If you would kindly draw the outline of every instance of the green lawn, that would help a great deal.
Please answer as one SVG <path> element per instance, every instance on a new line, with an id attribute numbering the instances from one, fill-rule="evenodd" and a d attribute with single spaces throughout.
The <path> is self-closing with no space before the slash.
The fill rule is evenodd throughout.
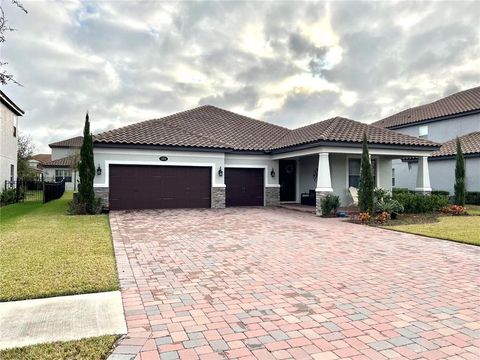
<path id="1" fill-rule="evenodd" d="M 394 225 L 395 221 L 389 221 L 386 225 L 381 227 L 393 230 L 417 234 L 432 237 L 449 240 L 476 245 L 480 245 L 480 216 L 440 216 L 419 216 L 401 219 L 400 217 L 400 225 Z"/>
<path id="2" fill-rule="evenodd" d="M 110 351 L 118 336 L 102 336 L 100 337 L 90 338 L 81 340 L 64 342 L 59 342 L 35 345 L 26 347 L 4 350 L 0 351 L 0 359 L 5 360 L 33 359 L 38 360 L 101 360 L 106 359 Z"/>
<path id="3" fill-rule="evenodd" d="M 466 205 L 467 211 L 469 214 L 474 215 L 480 215 L 480 205 Z"/>
<path id="4" fill-rule="evenodd" d="M 118 284 L 108 219 L 106 215 L 84 216 L 72 216 L 66 214 L 68 203 L 72 197 L 72 193 L 66 193 L 62 198 L 45 204 L 38 201 L 32 201 L 10 205 L 0 208 L 0 301 L 5 301 L 73 294 L 117 290 Z"/>

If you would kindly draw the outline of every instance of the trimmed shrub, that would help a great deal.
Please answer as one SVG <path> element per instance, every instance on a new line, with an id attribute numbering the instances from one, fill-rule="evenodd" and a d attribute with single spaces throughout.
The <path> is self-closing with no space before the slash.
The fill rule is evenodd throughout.
<path id="1" fill-rule="evenodd" d="M 0 205 L 2 206 L 11 204 L 16 202 L 16 189 L 5 189 L 0 195 Z"/>
<path id="2" fill-rule="evenodd" d="M 417 193 L 405 192 L 407 193 L 397 193 L 393 195 L 393 199 L 398 201 L 403 207 L 405 213 L 425 213 L 439 211 L 444 207 L 448 205 L 448 197 L 441 195 L 425 195 Z"/>
<path id="3" fill-rule="evenodd" d="M 447 197 L 451 194 L 447 191 L 441 190 L 432 190 L 431 194 L 434 195 L 440 195 L 447 196 Z"/>
<path id="4" fill-rule="evenodd" d="M 466 195 L 466 202 L 467 204 L 476 205 L 480 205 L 480 192 L 467 192 Z"/>
<path id="5" fill-rule="evenodd" d="M 414 191 L 412 191 L 406 188 L 392 188 L 392 195 L 398 194 L 401 193 L 414 193 Z"/>
<path id="6" fill-rule="evenodd" d="M 332 211 L 334 214 L 340 205 L 339 197 L 335 195 L 328 194 L 320 200 L 320 206 L 322 211 L 322 215 L 327 216 L 332 214 Z"/>

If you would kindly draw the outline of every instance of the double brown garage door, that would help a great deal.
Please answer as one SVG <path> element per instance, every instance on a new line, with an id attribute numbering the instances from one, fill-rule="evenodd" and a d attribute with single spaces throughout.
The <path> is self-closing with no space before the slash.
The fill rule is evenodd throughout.
<path id="1" fill-rule="evenodd" d="M 211 167 L 161 166 L 114 165 L 110 165 L 109 174 L 110 191 L 109 196 L 110 210 L 142 209 L 205 208 L 211 208 Z M 264 169 L 226 168 L 225 173 L 226 197 L 226 206 L 264 206 Z"/>
<path id="2" fill-rule="evenodd" d="M 149 166 L 110 165 L 110 191 L 109 195 L 110 209 L 115 210 L 138 209 L 209 208 L 211 195 L 211 167 Z"/>

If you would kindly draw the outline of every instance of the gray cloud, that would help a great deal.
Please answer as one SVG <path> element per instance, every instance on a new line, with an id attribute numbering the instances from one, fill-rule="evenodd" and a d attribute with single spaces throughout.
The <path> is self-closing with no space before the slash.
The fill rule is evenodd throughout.
<path id="1" fill-rule="evenodd" d="M 474 2 L 337 2 L 329 3 L 307 2 L 101 2 L 73 0 L 69 2 L 27 2 L 28 16 L 4 4 L 10 23 L 19 30 L 11 34 L 1 50 L 2 60 L 8 61 L 11 70 L 25 87 L 9 85 L 2 89 L 27 112 L 20 122 L 20 131 L 32 135 L 39 151 L 48 151 L 47 143 L 81 133 L 85 111 L 90 110 L 94 131 L 100 131 L 153 117 L 157 117 L 206 103 L 228 108 L 242 109 L 245 114 L 289 127 L 295 127 L 338 115 L 369 122 L 410 107 L 477 85 L 480 54 L 479 35 L 476 24 L 480 15 L 478 4 Z M 342 51 L 332 63 L 331 51 Z"/>

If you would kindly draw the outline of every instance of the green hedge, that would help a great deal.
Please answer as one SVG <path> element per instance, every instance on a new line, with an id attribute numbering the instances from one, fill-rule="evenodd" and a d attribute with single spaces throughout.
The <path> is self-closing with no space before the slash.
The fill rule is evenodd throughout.
<path id="1" fill-rule="evenodd" d="M 480 192 L 467 192 L 466 195 L 466 202 L 467 204 L 476 205 L 480 205 Z"/>
<path id="2" fill-rule="evenodd" d="M 398 201 L 404 208 L 404 213 L 425 213 L 439 211 L 444 206 L 448 205 L 448 197 L 444 195 L 425 195 L 408 191 L 393 191 L 393 199 Z"/>
<path id="3" fill-rule="evenodd" d="M 441 190 L 432 190 L 431 194 L 434 195 L 443 195 L 448 197 L 451 194 L 447 191 Z"/>

